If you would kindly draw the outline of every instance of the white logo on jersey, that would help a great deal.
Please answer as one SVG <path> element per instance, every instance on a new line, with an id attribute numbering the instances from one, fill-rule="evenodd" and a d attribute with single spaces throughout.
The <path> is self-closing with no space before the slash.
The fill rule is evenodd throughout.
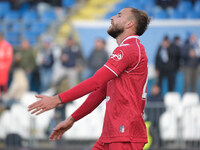
<path id="1" fill-rule="evenodd" d="M 124 54 L 123 55 L 123 51 L 121 50 L 119 50 L 121 51 L 116 54 L 112 54 L 110 57 L 110 58 L 116 60 L 114 61 L 118 61 L 122 59 Z"/>
<path id="2" fill-rule="evenodd" d="M 124 125 L 121 125 L 120 128 L 120 132 L 123 133 L 125 132 L 125 128 Z"/>

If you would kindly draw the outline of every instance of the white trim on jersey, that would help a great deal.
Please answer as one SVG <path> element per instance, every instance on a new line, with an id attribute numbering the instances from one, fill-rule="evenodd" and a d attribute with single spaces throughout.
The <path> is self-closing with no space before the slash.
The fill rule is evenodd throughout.
<path id="1" fill-rule="evenodd" d="M 118 77 L 117 73 L 114 72 L 111 68 L 106 65 L 103 65 L 107 68 L 112 72 Z"/>
<path id="2" fill-rule="evenodd" d="M 147 96 L 147 91 L 146 93 L 148 81 L 148 72 L 147 74 L 146 81 L 144 86 L 143 89 L 142 99 L 145 100 L 146 100 Z"/>
<path id="3" fill-rule="evenodd" d="M 136 67 L 134 67 L 129 71 L 127 71 L 125 70 L 126 73 L 128 73 L 132 71 L 139 65 L 141 57 L 141 50 L 137 40 L 136 38 L 136 43 L 138 47 L 139 54 L 138 63 L 134 66 Z"/>
<path id="4" fill-rule="evenodd" d="M 131 45 L 129 44 L 121 44 L 120 47 L 125 46 Z"/>
<path id="5" fill-rule="evenodd" d="M 120 45 L 120 46 L 123 45 L 124 42 L 129 39 L 133 38 L 137 38 L 137 40 L 139 36 L 129 36 L 123 40 Z"/>

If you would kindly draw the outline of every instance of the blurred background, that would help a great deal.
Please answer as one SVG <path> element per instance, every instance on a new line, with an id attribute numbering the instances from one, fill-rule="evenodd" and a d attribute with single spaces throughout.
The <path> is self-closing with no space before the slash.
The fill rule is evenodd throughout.
<path id="1" fill-rule="evenodd" d="M 92 113 L 75 124 L 72 129 L 65 134 L 62 139 L 56 142 L 50 142 L 47 138 L 57 123 L 63 120 L 79 107 L 87 97 L 87 95 L 73 102 L 59 106 L 55 109 L 36 117 L 27 112 L 27 106 L 37 100 L 35 97 L 36 94 L 54 95 L 67 90 L 84 80 L 92 76 L 107 60 L 112 52 L 117 46 L 115 40 L 107 35 L 107 30 L 110 25 L 110 17 L 117 14 L 123 7 L 134 7 L 146 11 L 152 19 L 151 23 L 147 31 L 140 37 L 141 43 L 145 46 L 149 61 L 148 87 L 147 100 L 145 112 L 145 122 L 147 127 L 149 143 L 145 145 L 145 149 L 162 150 L 171 149 L 191 150 L 200 149 L 200 106 L 199 102 L 200 86 L 200 0 L 0 0 L 0 149 L 16 149 L 25 150 L 38 149 L 89 150 L 101 134 L 105 108 L 104 102 Z"/>

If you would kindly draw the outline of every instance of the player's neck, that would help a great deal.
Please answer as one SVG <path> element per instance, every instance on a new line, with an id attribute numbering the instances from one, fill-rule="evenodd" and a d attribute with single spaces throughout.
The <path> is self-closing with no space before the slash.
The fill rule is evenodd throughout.
<path id="1" fill-rule="evenodd" d="M 132 33 L 123 33 L 121 34 L 117 37 L 116 38 L 117 44 L 120 45 L 122 41 L 123 40 L 127 37 L 132 35 L 136 35 Z"/>

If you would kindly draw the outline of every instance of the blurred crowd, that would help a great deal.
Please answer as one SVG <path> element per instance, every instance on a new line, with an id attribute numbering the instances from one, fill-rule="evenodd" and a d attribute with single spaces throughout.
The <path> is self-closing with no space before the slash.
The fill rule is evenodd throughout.
<path id="1" fill-rule="evenodd" d="M 104 39 L 98 38 L 95 40 L 94 47 L 88 59 L 83 58 L 81 47 L 71 35 L 66 39 L 65 46 L 61 47 L 55 44 L 51 36 L 45 36 L 42 40 L 42 44 L 34 50 L 26 39 L 22 40 L 20 47 L 13 49 L 11 45 L 4 39 L 3 34 L 0 34 L 0 72 L 1 74 L 0 83 L 1 101 L 4 101 L 9 107 L 13 102 L 18 101 L 23 94 L 28 91 L 36 91 L 37 93 L 41 93 L 52 87 L 59 89 L 57 92 L 61 92 L 73 87 L 78 83 L 92 76 L 108 59 L 108 54 L 105 49 L 106 43 Z M 197 86 L 199 75 L 200 53 L 200 49 L 197 37 L 195 34 L 191 34 L 185 42 L 179 36 L 175 36 L 172 41 L 166 34 L 158 48 L 155 58 L 155 69 L 157 77 L 156 83 L 152 88 L 151 94 L 154 94 L 154 90 L 159 96 L 156 98 L 150 94 L 150 99 L 158 101 L 158 97 L 162 101 L 161 97 L 163 85 L 163 80 L 167 77 L 168 85 L 168 91 L 175 91 L 177 73 L 180 71 L 184 74 L 184 85 L 183 92 L 197 92 Z"/>
<path id="2" fill-rule="evenodd" d="M 179 36 L 175 36 L 171 40 L 167 35 L 163 37 L 162 41 L 157 50 L 155 58 L 155 62 L 156 80 L 155 84 L 151 86 L 151 91 L 147 98 L 147 105 L 149 106 L 145 110 L 147 120 L 151 121 L 151 125 L 150 130 L 153 140 L 152 147 L 159 147 L 163 144 L 161 138 L 161 129 L 159 128 L 161 123 L 160 120 L 161 116 L 164 116 L 164 114 L 168 113 L 169 108 L 166 108 L 166 104 L 164 102 L 165 96 L 163 93 L 164 88 L 167 88 L 167 92 L 177 92 L 176 84 L 181 84 L 177 82 L 180 72 L 184 77 L 182 81 L 184 86 L 183 89 L 183 94 L 189 92 L 195 93 L 199 93 L 198 88 L 197 90 L 198 85 L 200 66 L 200 48 L 198 40 L 196 34 L 190 34 L 184 42 Z M 164 80 L 168 83 L 164 85 Z M 172 98 L 171 98 L 172 101 L 177 100 Z"/>
<path id="3" fill-rule="evenodd" d="M 81 81 L 86 79 L 90 77 L 107 61 L 108 55 L 105 49 L 106 44 L 104 39 L 97 38 L 94 43 L 94 47 L 90 56 L 87 60 L 83 58 L 81 47 L 71 35 L 66 39 L 65 46 L 58 46 L 53 40 L 51 36 L 47 35 L 42 38 L 40 46 L 34 48 L 30 45 L 29 40 L 23 39 L 19 48 L 14 48 L 4 39 L 3 34 L 0 34 L 0 72 L 1 76 L 0 81 L 0 95 L 1 103 L 4 107 L 9 109 L 13 103 L 19 102 L 24 93 L 29 91 L 33 91 L 38 93 L 42 93 L 46 91 L 51 88 L 54 88 L 56 92 L 55 94 L 62 92 L 69 89 L 73 87 Z"/>
<path id="4" fill-rule="evenodd" d="M 167 79 L 167 88 L 169 92 L 174 92 L 176 87 L 177 79 L 178 75 L 177 77 L 178 71 L 182 73 L 184 77 L 183 84 L 184 82 L 183 93 L 190 92 L 194 92 L 198 93 L 198 88 L 197 90 L 199 77 L 200 57 L 200 48 L 198 40 L 197 35 L 193 34 L 190 34 L 186 40 L 184 42 L 179 36 L 175 36 L 171 41 L 170 39 L 167 35 L 163 37 L 163 39 L 159 47 L 158 48 L 155 58 L 155 65 L 156 75 L 157 77 L 155 85 L 152 86 L 151 95 L 150 95 L 148 100 L 151 101 L 158 101 L 162 102 L 163 100 L 162 92 L 163 90 L 163 80 Z"/>

